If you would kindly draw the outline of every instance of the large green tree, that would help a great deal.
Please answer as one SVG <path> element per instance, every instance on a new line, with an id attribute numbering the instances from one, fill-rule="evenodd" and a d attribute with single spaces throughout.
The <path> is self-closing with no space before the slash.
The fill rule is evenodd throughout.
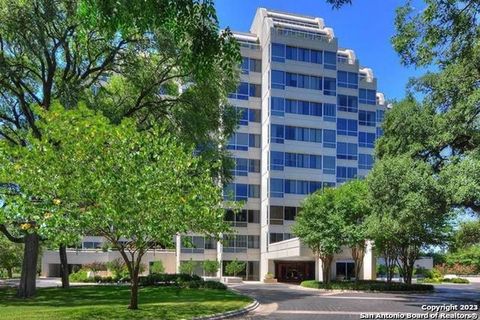
<path id="1" fill-rule="evenodd" d="M 226 153 L 218 148 L 219 143 L 234 129 L 234 114 L 225 102 L 226 94 L 234 89 L 239 59 L 238 47 L 229 32 L 220 32 L 212 1 L 182 0 L 149 0 L 140 2 L 87 0 L 0 0 L 0 137 L 12 144 L 28 146 L 24 132 L 30 130 L 36 139 L 42 139 L 42 131 L 37 124 L 39 117 L 35 109 L 49 111 L 53 101 L 58 100 L 68 109 L 76 108 L 78 101 L 84 101 L 90 108 L 100 110 L 117 124 L 125 117 L 134 118 L 139 128 L 147 129 L 164 120 L 171 131 L 200 145 L 204 161 L 226 161 Z M 29 277 L 28 286 L 21 286 L 19 296 L 28 297 L 34 292 L 34 265 L 38 251 L 39 235 L 33 229 L 22 239 L 12 237 L 19 225 L 3 220 L 0 228 L 10 239 L 25 242 L 25 258 L 21 284 Z M 24 212 L 25 218 L 32 213 Z M 222 172 L 223 166 L 215 168 Z M 3 183 L 18 183 L 14 180 Z"/>
<path id="2" fill-rule="evenodd" d="M 460 224 L 454 234 L 452 245 L 450 249 L 453 249 L 453 251 L 460 249 L 464 249 L 474 245 L 480 245 L 480 220 L 473 220 L 471 221 L 465 221 Z"/>
<path id="3" fill-rule="evenodd" d="M 413 160 L 408 157 L 395 157 L 391 158 L 385 158 L 377 162 L 367 179 L 374 222 L 379 222 L 375 227 L 377 232 L 372 232 L 373 236 L 381 234 L 387 225 L 388 236 L 392 238 L 398 262 L 406 283 L 411 283 L 415 261 L 419 258 L 421 250 L 433 245 L 444 245 L 448 239 L 450 229 L 449 226 L 448 203 L 445 191 L 434 176 L 432 168 L 423 162 Z M 385 243 L 385 238 L 381 237 L 377 239 L 381 245 L 390 243 Z"/>
<path id="4" fill-rule="evenodd" d="M 341 251 L 341 247 L 345 244 L 345 240 L 340 238 L 345 227 L 345 222 L 342 216 L 336 208 L 336 189 L 328 188 L 321 191 L 318 191 L 306 197 L 302 203 L 302 209 L 296 218 L 295 223 L 292 227 L 292 231 L 303 243 L 309 247 L 317 258 L 321 260 L 322 264 L 323 283 L 329 283 L 331 274 L 331 265 L 333 260 L 334 254 Z"/>
<path id="5" fill-rule="evenodd" d="M 342 232 L 346 240 L 346 245 L 350 247 L 352 256 L 355 263 L 354 271 L 356 281 L 360 280 L 360 272 L 362 269 L 366 246 L 366 242 L 368 238 L 367 228 L 365 222 L 371 212 L 368 201 L 368 189 L 364 180 L 351 180 L 337 188 L 335 196 L 336 210 L 343 218 L 345 226 Z"/>
<path id="6" fill-rule="evenodd" d="M 41 117 L 37 124 L 42 131 L 43 139 L 34 139 L 32 130 L 27 148 L 4 141 L 9 147 L 4 153 L 5 157 L 16 155 L 12 161 L 3 161 L 7 164 L 1 171 L 5 179 L 16 176 L 22 186 L 20 194 L 6 199 L 9 209 L 5 211 L 5 217 L 13 219 L 20 212 L 23 220 L 25 211 L 30 212 L 30 222 L 22 224 L 27 232 L 34 232 L 40 236 L 52 239 L 63 220 L 69 228 L 74 224 L 80 226 L 75 229 L 103 236 L 119 251 L 129 271 L 131 282 L 131 299 L 129 308 L 138 309 L 138 278 L 141 271 L 141 259 L 150 248 L 171 246 L 175 235 L 191 231 L 217 236 L 228 229 L 223 221 L 222 190 L 211 174 L 217 163 L 208 164 L 193 153 L 193 144 L 181 143 L 179 138 L 169 132 L 163 127 L 156 125 L 149 130 L 139 131 L 133 119 L 126 119 L 116 126 L 106 118 L 83 106 L 66 112 L 60 105 L 52 105 L 50 112 L 38 111 Z M 69 205 L 61 206 L 62 201 Z"/>
<path id="7" fill-rule="evenodd" d="M 480 79 L 480 22 L 478 15 L 480 4 L 477 0 L 428 0 L 414 6 L 410 0 L 406 0 L 404 4 L 397 9 L 395 23 L 396 33 L 392 39 L 393 45 L 404 65 L 431 70 L 418 78 L 411 81 L 409 88 L 412 94 L 399 103 L 395 103 L 393 109 L 387 114 L 384 125 L 385 135 L 378 142 L 377 155 L 380 159 L 385 156 L 407 155 L 431 165 L 434 170 L 433 174 L 440 176 L 453 206 L 464 208 L 480 214 L 480 90 L 478 83 Z M 337 7 L 352 2 L 341 0 L 326 0 Z M 414 101 L 413 96 L 422 97 L 421 101 Z"/>

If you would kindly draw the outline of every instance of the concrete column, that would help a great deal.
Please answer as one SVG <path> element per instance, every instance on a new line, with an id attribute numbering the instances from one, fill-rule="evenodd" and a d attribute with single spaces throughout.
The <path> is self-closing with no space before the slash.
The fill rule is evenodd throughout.
<path id="1" fill-rule="evenodd" d="M 180 273 L 181 254 L 181 237 L 178 233 L 176 236 L 176 273 Z"/>
<path id="2" fill-rule="evenodd" d="M 376 278 L 376 258 L 373 249 L 373 242 L 371 241 L 367 241 L 366 244 L 365 253 L 363 261 L 363 280 L 375 280 Z"/>
<path id="3" fill-rule="evenodd" d="M 318 258 L 316 258 L 315 261 L 315 280 L 321 282 L 323 281 L 323 275 L 322 268 L 323 264 L 321 260 Z"/>

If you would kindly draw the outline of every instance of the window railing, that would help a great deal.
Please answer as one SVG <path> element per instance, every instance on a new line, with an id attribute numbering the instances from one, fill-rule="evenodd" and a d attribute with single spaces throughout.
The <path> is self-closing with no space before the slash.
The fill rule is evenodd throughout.
<path id="1" fill-rule="evenodd" d="M 241 47 L 253 50 L 258 50 L 258 52 L 261 48 L 259 44 L 246 42 L 239 41 L 237 40 L 240 46 Z"/>
<path id="2" fill-rule="evenodd" d="M 317 40 L 325 42 L 329 42 L 330 38 L 326 35 L 321 34 L 312 32 L 296 30 L 287 28 L 279 27 L 274 27 L 273 32 L 277 35 L 292 37 L 299 38 L 304 38 L 312 40 Z"/>
<path id="3" fill-rule="evenodd" d="M 356 63 L 356 61 L 357 60 L 346 57 L 341 56 L 337 56 L 337 63 L 342 64 L 347 64 L 351 65 Z"/>

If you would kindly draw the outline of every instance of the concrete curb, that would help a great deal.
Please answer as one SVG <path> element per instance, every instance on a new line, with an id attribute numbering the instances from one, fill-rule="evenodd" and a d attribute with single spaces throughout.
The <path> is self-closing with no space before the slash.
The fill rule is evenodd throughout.
<path id="1" fill-rule="evenodd" d="M 230 311 L 224 313 L 211 315 L 207 316 L 193 318 L 193 320 L 214 320 L 225 319 L 245 314 L 254 310 L 259 306 L 258 300 L 254 300 L 252 303 L 245 307 L 241 309 Z"/>

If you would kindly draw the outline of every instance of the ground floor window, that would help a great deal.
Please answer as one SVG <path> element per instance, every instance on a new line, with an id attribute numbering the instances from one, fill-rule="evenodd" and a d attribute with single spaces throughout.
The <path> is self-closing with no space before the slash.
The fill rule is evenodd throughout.
<path id="1" fill-rule="evenodd" d="M 354 266 L 354 262 L 336 262 L 336 279 L 339 280 L 353 280 L 355 277 Z"/>

